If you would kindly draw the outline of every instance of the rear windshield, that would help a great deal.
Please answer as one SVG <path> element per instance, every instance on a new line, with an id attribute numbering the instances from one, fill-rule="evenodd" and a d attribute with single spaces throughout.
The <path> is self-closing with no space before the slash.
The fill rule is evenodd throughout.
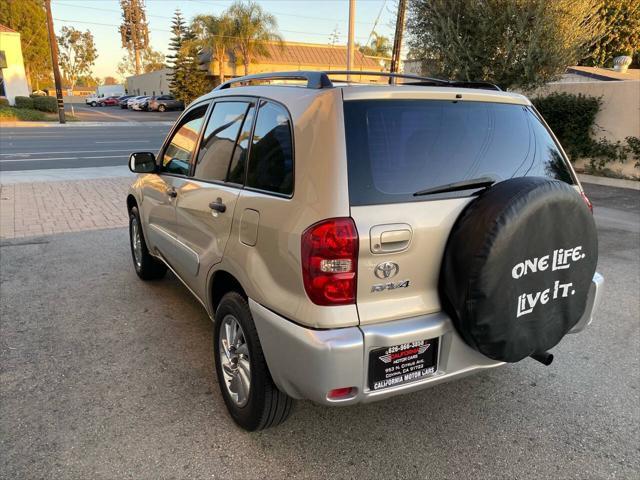
<path id="1" fill-rule="evenodd" d="M 499 181 L 515 177 L 536 176 L 558 179 L 573 184 L 572 177 L 563 157 L 548 131 L 530 107 L 519 105 L 468 101 L 418 100 L 365 100 L 344 102 L 350 199 L 352 205 L 363 205 L 420 201 L 472 194 L 473 190 L 427 196 L 414 197 L 413 192 L 480 177 L 491 177 Z"/>

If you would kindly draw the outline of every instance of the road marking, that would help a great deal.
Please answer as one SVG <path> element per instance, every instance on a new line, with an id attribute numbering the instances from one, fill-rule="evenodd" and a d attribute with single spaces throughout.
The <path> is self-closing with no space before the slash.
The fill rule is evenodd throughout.
<path id="1" fill-rule="evenodd" d="M 107 150 L 101 149 L 103 150 L 88 150 L 80 151 L 76 150 L 74 151 L 36 152 L 24 152 L 6 153 L 0 154 L 0 156 L 4 157 L 9 156 L 25 156 L 38 155 L 59 154 L 63 154 L 90 153 L 99 153 L 122 152 L 132 152 L 132 149 L 115 149 Z M 155 147 L 156 150 L 161 147 Z"/>
<path id="2" fill-rule="evenodd" d="M 71 157 L 64 157 L 46 158 L 10 159 L 0 159 L 0 163 L 19 162 L 35 162 L 40 161 L 63 160 L 97 159 L 110 158 L 126 158 L 126 155 L 115 155 L 111 156 L 93 156 Z"/>
<path id="3" fill-rule="evenodd" d="M 123 143 L 149 143 L 151 141 L 149 140 L 128 140 Z M 96 144 L 100 144 L 117 143 L 122 143 L 124 142 L 120 140 L 115 140 L 117 141 L 95 141 Z"/>

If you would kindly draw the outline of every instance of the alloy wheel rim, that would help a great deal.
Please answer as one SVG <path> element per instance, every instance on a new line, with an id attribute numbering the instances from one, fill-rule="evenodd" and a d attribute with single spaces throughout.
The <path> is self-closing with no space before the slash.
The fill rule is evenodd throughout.
<path id="1" fill-rule="evenodd" d="M 243 330 L 238 321 L 233 315 L 229 314 L 222 321 L 219 338 L 219 359 L 226 389 L 234 403 L 239 407 L 245 406 L 248 402 L 251 388 L 251 378 L 250 359 L 248 345 Z"/>
<path id="2" fill-rule="evenodd" d="M 142 267 L 141 266 L 142 260 L 142 243 L 138 223 L 136 218 L 132 218 L 131 238 L 133 249 L 135 262 L 138 268 Z"/>

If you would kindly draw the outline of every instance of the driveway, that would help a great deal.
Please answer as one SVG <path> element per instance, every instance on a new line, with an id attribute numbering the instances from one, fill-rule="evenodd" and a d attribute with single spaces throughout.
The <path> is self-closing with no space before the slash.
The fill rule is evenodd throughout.
<path id="1" fill-rule="evenodd" d="M 96 479 L 225 478 L 304 478 L 589 479 L 638 478 L 640 472 L 639 391 L 640 192 L 588 185 L 600 234 L 600 270 L 607 280 L 604 300 L 593 325 L 583 334 L 568 336 L 553 352 L 557 358 L 549 368 L 530 359 L 414 394 L 368 405 L 331 409 L 300 401 L 292 417 L 280 427 L 259 433 L 246 433 L 235 426 L 227 414 L 215 378 L 213 367 L 211 324 L 203 309 L 172 274 L 157 282 L 143 283 L 134 276 L 125 228 L 16 239 L 1 243 L 0 436 L 4 478 L 92 478 Z"/>

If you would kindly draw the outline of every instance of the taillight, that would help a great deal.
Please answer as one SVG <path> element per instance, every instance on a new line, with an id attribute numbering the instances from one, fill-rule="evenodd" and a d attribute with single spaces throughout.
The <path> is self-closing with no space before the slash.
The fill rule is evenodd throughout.
<path id="1" fill-rule="evenodd" d="M 352 218 L 335 218 L 322 221 L 311 226 L 302 234 L 301 247 L 301 256 L 304 286 L 307 294 L 314 304 L 321 305 L 343 305 L 355 303 L 358 247 L 358 234 Z"/>
<path id="2" fill-rule="evenodd" d="M 593 206 L 591 202 L 584 192 L 581 192 L 581 196 L 591 212 L 592 214 L 593 212 Z"/>

